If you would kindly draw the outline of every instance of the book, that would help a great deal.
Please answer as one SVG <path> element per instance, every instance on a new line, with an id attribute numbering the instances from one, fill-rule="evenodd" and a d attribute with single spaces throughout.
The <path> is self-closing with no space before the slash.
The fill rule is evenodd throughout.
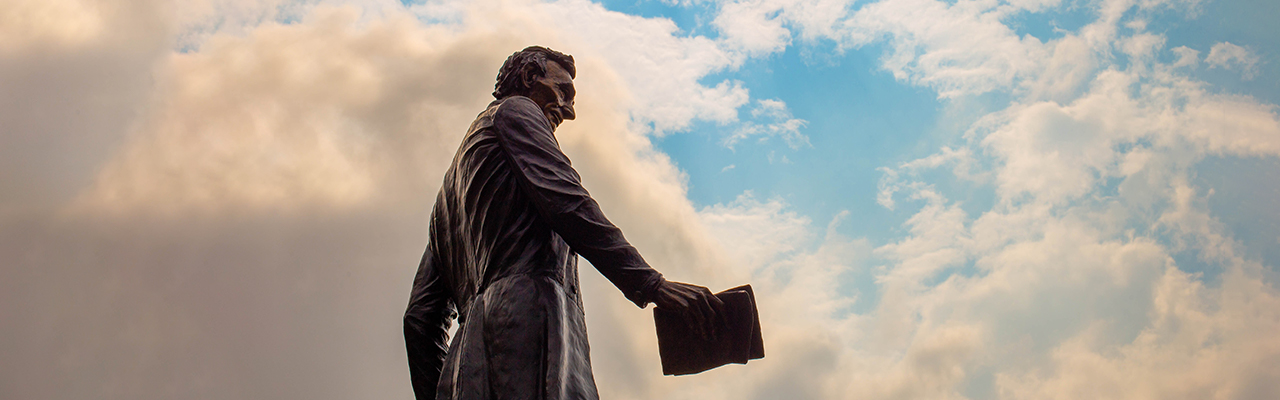
<path id="1" fill-rule="evenodd" d="M 718 328 L 718 336 L 713 339 L 704 338 L 695 331 L 680 313 L 659 308 L 654 308 L 654 317 L 658 340 L 663 375 L 680 375 L 695 374 L 731 363 L 746 364 L 748 360 L 764 358 L 763 341 L 753 292 L 750 285 L 743 285 L 715 294 L 724 304 L 724 317 Z"/>

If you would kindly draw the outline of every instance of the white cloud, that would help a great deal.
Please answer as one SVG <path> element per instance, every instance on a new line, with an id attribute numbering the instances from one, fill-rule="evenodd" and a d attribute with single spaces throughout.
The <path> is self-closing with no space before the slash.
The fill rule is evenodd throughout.
<path id="1" fill-rule="evenodd" d="M 1207 155 L 1278 157 L 1273 139 L 1280 136 L 1276 107 L 1249 97 L 1219 94 L 1174 68 L 1196 65 L 1197 53 L 1184 47 L 1173 50 L 1181 57 L 1167 65 L 1153 57 L 1164 47 L 1164 37 L 1146 32 L 1141 11 L 1168 4 L 1140 4 L 1138 13 L 1125 17 L 1135 3 L 1103 2 L 1099 20 L 1046 44 L 1057 56 L 1034 53 L 1029 73 L 1014 75 L 1010 84 L 995 86 L 1014 94 L 1010 107 L 979 119 L 965 135 L 964 154 L 991 159 L 974 162 L 951 147 L 919 160 L 884 169 L 877 201 L 888 209 L 902 209 L 902 197 L 923 203 L 906 224 L 908 237 L 875 249 L 888 263 L 878 277 L 882 294 L 875 316 L 883 337 L 902 338 L 896 348 L 946 325 L 975 326 L 981 334 L 974 344 L 981 358 L 963 359 L 954 366 L 959 372 L 992 371 L 991 391 L 978 397 L 1042 398 L 1255 398 L 1274 391 L 1276 341 L 1261 333 L 1275 329 L 1272 317 L 1243 318 L 1271 305 L 1279 295 L 1262 271 L 1269 268 L 1243 257 L 1228 229 L 1208 212 L 1204 194 L 1187 184 L 1195 163 Z M 971 167 L 995 177 L 996 201 L 993 207 L 970 217 L 920 172 L 949 165 L 957 179 L 974 181 Z M 1189 250 L 1222 272 L 1218 283 L 1184 271 L 1194 266 L 1175 264 L 1172 254 Z M 913 65 L 929 53 L 916 51 L 898 65 Z M 1113 62 L 1117 53 L 1127 57 L 1125 65 Z M 910 82 L 932 87 L 933 83 L 918 78 Z M 956 43 L 945 50 L 959 51 L 967 47 Z M 1114 28 L 1123 23 L 1131 34 Z"/>
<path id="2" fill-rule="evenodd" d="M 826 0 L 810 1 L 788 0 L 747 0 L 743 1 L 720 1 L 718 11 L 712 23 L 719 31 L 721 41 L 729 48 L 751 56 L 762 56 L 781 51 L 792 41 L 792 35 L 809 41 L 836 36 L 842 19 L 846 16 L 853 2 L 848 0 Z"/>
<path id="3" fill-rule="evenodd" d="M 0 12 L 0 27 L 0 50 L 10 52 L 44 42 L 56 45 L 73 47 L 86 45 L 103 35 L 105 20 L 111 10 L 103 10 L 103 6 L 94 3 L 81 1 L 54 1 L 16 0 Z"/>
<path id="4" fill-rule="evenodd" d="M 890 210 L 894 209 L 896 204 L 894 197 L 897 192 L 910 192 L 912 199 L 935 199 L 932 187 L 918 179 L 918 172 L 926 171 L 946 165 L 953 165 L 951 172 L 959 179 L 977 182 L 987 182 L 989 173 L 976 170 L 975 159 L 969 148 L 963 147 L 956 149 L 945 147 L 940 152 L 926 157 L 906 162 L 894 168 L 882 167 L 876 169 L 882 173 L 882 177 L 877 184 L 877 203 Z M 905 181 L 901 175 L 906 175 L 914 179 Z"/>
<path id="5" fill-rule="evenodd" d="M 839 384 L 849 371 L 843 366 L 857 354 L 848 345 L 858 338 L 857 329 L 849 329 L 851 321 L 845 319 L 856 298 L 848 296 L 844 287 L 855 274 L 865 271 L 865 262 L 870 250 L 865 240 L 847 238 L 836 231 L 849 217 L 849 212 L 840 213 L 829 223 L 821 237 L 813 237 L 811 222 L 788 210 L 786 204 L 777 199 L 763 202 L 746 193 L 730 204 L 708 207 L 700 211 L 700 217 L 730 257 L 725 269 L 733 275 L 730 286 L 749 281 L 755 290 L 766 340 L 766 359 L 753 361 L 744 368 L 727 367 L 710 374 L 703 381 L 671 393 L 672 398 L 740 398 L 744 397 L 818 399 L 843 396 Z"/>
<path id="6" fill-rule="evenodd" d="M 359 10 L 347 8 L 320 8 L 302 23 L 286 26 L 269 24 L 244 36 L 215 36 L 197 52 L 171 55 L 152 104 L 121 154 L 104 168 L 95 187 L 83 196 L 79 207 L 181 212 L 189 208 L 208 209 L 291 209 L 300 205 L 345 206 L 421 194 L 446 165 L 454 137 L 449 131 L 467 125 L 469 110 L 484 107 L 490 78 L 487 73 L 447 76 L 440 73 L 446 58 L 459 65 L 495 63 L 503 57 L 499 52 L 467 49 L 456 36 L 439 29 L 423 29 L 405 15 L 360 28 L 353 28 Z M 517 38 L 497 36 L 487 40 L 515 45 Z M 412 182 L 411 186 L 389 183 L 402 179 Z"/>
<path id="7" fill-rule="evenodd" d="M 1258 277 L 1234 268 L 1225 273 L 1220 287 L 1208 287 L 1197 277 L 1169 267 L 1153 287 L 1153 304 L 1148 326 L 1131 343 L 1115 348 L 1097 345 L 1098 332 L 1086 331 L 1053 349 L 1049 368 L 999 375 L 997 381 L 1008 398 L 1064 399 L 1085 397 L 1096 398 L 1161 399 L 1234 398 L 1245 399 L 1265 398 L 1280 390 L 1276 383 L 1280 373 L 1275 362 L 1277 341 L 1274 335 L 1280 301 L 1273 289 L 1256 284 Z"/>
<path id="8" fill-rule="evenodd" d="M 833 223 L 822 240 L 803 235 L 808 222 L 790 217 L 785 207 L 748 198 L 702 211 L 732 261 L 739 256 L 754 272 L 749 276 L 773 302 L 799 304 L 782 312 L 800 330 L 769 320 L 770 345 L 791 349 L 784 357 L 753 362 L 746 371 L 717 370 L 698 383 L 648 392 L 636 397 L 713 398 L 743 393 L 719 386 L 717 378 L 732 376 L 756 393 L 786 393 L 795 398 L 885 398 L 1042 397 L 1153 398 L 1203 394 L 1246 399 L 1275 389 L 1267 385 L 1276 374 L 1274 339 L 1262 337 L 1274 324 L 1235 316 L 1254 315 L 1279 296 L 1258 270 L 1267 268 L 1242 258 L 1229 232 L 1208 213 L 1203 196 L 1186 184 L 1195 162 L 1208 155 L 1277 156 L 1274 138 L 1280 138 L 1275 107 L 1247 97 L 1219 94 L 1175 69 L 1193 65 L 1199 54 L 1183 47 L 1173 65 L 1158 61 L 1166 39 L 1147 30 L 1147 13 L 1167 8 L 1193 11 L 1198 2 L 1101 2 L 1094 22 L 1048 42 L 1014 33 L 1005 18 L 1060 7 L 1060 2 L 939 2 L 923 1 L 874 2 L 836 20 L 828 37 L 845 47 L 884 42 L 889 49 L 881 65 L 904 82 L 934 89 L 943 99 L 1001 91 L 1012 96 L 1010 107 L 977 120 L 959 145 L 884 170 L 876 201 L 891 209 L 919 206 L 905 224 L 905 237 L 869 251 L 865 242 L 840 238 Z M 727 41 L 755 55 L 776 52 L 790 41 L 784 32 L 815 32 L 788 18 L 791 7 L 783 3 L 738 2 L 717 20 Z M 995 206 L 972 215 L 925 177 L 936 168 L 948 168 L 956 178 L 996 189 Z M 1220 284 L 1184 271 L 1193 267 L 1174 263 L 1174 252 L 1199 253 L 1223 271 Z M 768 28 L 755 37 L 726 27 L 731 23 Z M 874 295 L 841 283 L 874 278 Z M 845 262 L 826 256 L 832 243 L 846 243 Z M 1173 309 L 1189 310 L 1195 324 L 1168 317 Z M 1232 302 L 1216 300 L 1247 286 L 1250 294 Z M 754 113 L 763 116 L 779 108 L 760 100 Z M 1223 348 L 1231 352 L 1255 351 L 1249 357 L 1216 355 Z M 853 313 L 850 306 L 870 300 L 870 311 Z M 1227 346 L 1206 337 L 1232 339 Z M 823 243 L 811 251 L 805 241 Z M 1186 346 L 1168 343 L 1188 337 Z M 1201 374 L 1209 368 L 1230 372 Z"/>
<path id="9" fill-rule="evenodd" d="M 783 20 L 777 17 L 777 13 L 781 11 L 781 5 L 760 1 L 728 2 L 723 4 L 713 23 L 724 36 L 726 43 L 747 53 L 766 54 L 780 51 L 786 47 L 790 41 L 791 32 L 783 26 Z"/>
<path id="10" fill-rule="evenodd" d="M 723 139 L 722 143 L 727 147 L 732 148 L 742 140 L 758 136 L 760 141 L 765 141 L 773 137 L 781 137 L 793 150 L 809 145 L 808 137 L 801 133 L 800 129 L 807 125 L 807 121 L 793 117 L 784 102 L 774 99 L 758 99 L 756 106 L 750 111 L 754 121 L 746 121 L 731 135 Z"/>
<path id="11" fill-rule="evenodd" d="M 723 80 L 705 86 L 699 81 L 710 74 L 741 64 L 741 57 L 727 51 L 711 40 L 700 36 L 683 36 L 672 21 L 665 19 L 650 19 L 609 11 L 597 4 L 584 0 L 565 0 L 540 4 L 535 8 L 560 30 L 558 38 L 568 46 L 565 50 L 571 53 L 586 52 L 599 56 L 610 64 L 610 72 L 628 84 L 625 89 L 630 102 L 622 104 L 639 124 L 652 124 L 653 132 L 658 134 L 685 129 L 695 119 L 727 123 L 737 120 L 737 109 L 748 102 L 748 92 L 739 81 Z"/>
<path id="12" fill-rule="evenodd" d="M 1257 66 L 1260 61 L 1259 57 L 1248 49 L 1228 42 L 1220 42 L 1213 45 L 1204 61 L 1209 64 L 1210 68 L 1221 68 L 1231 70 L 1238 70 L 1246 80 L 1251 79 L 1257 75 Z"/>
<path id="13" fill-rule="evenodd" d="M 176 40 L 178 48 L 191 50 L 195 50 L 212 36 L 219 33 L 239 36 L 247 34 L 260 24 L 302 18 L 316 5 L 314 1 L 302 2 L 287 0 L 192 0 L 175 4 L 175 19 L 179 28 Z"/>
<path id="14" fill-rule="evenodd" d="M 925 203 L 907 222 L 908 237 L 875 250 L 888 264 L 878 274 L 880 305 L 868 317 L 876 321 L 873 337 L 897 339 L 883 344 L 903 352 L 944 326 L 968 326 L 979 332 L 962 348 L 982 356 L 953 358 L 953 378 L 933 376 L 930 382 L 944 382 L 930 397 L 960 396 L 957 388 L 990 379 L 970 371 L 994 371 L 993 392 L 977 396 L 1044 397 L 1067 392 L 1066 397 L 1134 397 L 1133 393 L 1109 386 L 1098 387 L 1091 370 L 1060 367 L 1057 363 L 1076 338 L 1089 336 L 1090 351 L 1108 354 L 1135 345 L 1132 338 L 1152 321 L 1134 319 L 1145 315 L 1162 275 L 1174 270 L 1166 245 L 1151 237 L 1135 233 L 1127 221 L 1144 218 L 1143 210 L 1158 205 L 1150 196 L 1169 198 L 1193 161 L 1206 154 L 1275 154 L 1262 134 L 1277 120 L 1272 107 L 1247 98 L 1208 94 L 1201 85 L 1154 61 L 1151 55 L 1163 44 L 1162 38 L 1140 33 L 1120 40 L 1120 50 L 1131 56 L 1132 68 L 1121 69 L 1107 65 L 1107 47 L 1097 47 L 1070 34 L 1048 45 L 1076 52 L 1066 59 L 1102 60 L 1102 64 L 1056 69 L 1051 62 L 1007 86 L 1028 88 L 1007 109 L 980 119 L 966 135 L 966 147 L 945 147 L 940 153 L 883 170 L 877 202 L 890 209 L 899 208 L 901 196 Z M 982 182 L 987 173 L 995 175 L 997 205 L 974 218 L 937 190 L 920 172 L 948 166 L 958 179 Z M 1111 373 L 1145 380 L 1134 387 L 1168 387 L 1178 381 L 1153 372 L 1151 365 L 1129 363 Z M 1217 231 L 1190 242 L 1196 252 L 1228 252 L 1232 244 L 1217 225 L 1200 223 Z M 1249 362 L 1260 370 L 1246 378 L 1219 376 L 1211 382 L 1263 382 L 1275 369 Z M 1123 178 L 1119 198 L 1104 194 L 1104 182 L 1113 177 Z M 1067 382 L 1096 392 L 1064 391 L 1048 382 Z M 989 171 L 972 157 L 994 157 Z M 1230 114 L 1212 120 L 1202 107 Z M 895 397 L 906 392 L 882 391 L 871 397 Z M 883 376 L 863 386 L 896 382 Z M 1138 226 L 1157 223 L 1149 214 Z M 1201 211 L 1198 218 L 1190 221 L 1212 221 Z M 1247 329 L 1268 329 L 1255 323 Z"/>
<path id="15" fill-rule="evenodd" d="M 883 1 L 865 5 L 845 21 L 848 38 L 840 42 L 855 46 L 865 45 L 887 37 L 889 50 L 882 60 L 882 66 L 900 80 L 932 88 L 943 98 L 1008 89 L 1016 79 L 1023 77 L 1040 67 L 1046 51 L 1038 39 L 1031 36 L 1020 37 L 1010 28 L 1001 22 L 1006 10 L 991 7 L 991 3 L 969 2 L 946 3 L 933 0 L 908 0 L 904 1 Z"/>
<path id="16" fill-rule="evenodd" d="M 1199 65 L 1199 51 L 1184 46 L 1180 46 L 1170 50 L 1177 55 L 1177 59 L 1172 66 L 1177 67 L 1184 67 L 1182 66 L 1195 67 Z"/>
<path id="17" fill-rule="evenodd" d="M 754 271 L 772 264 L 779 258 L 799 251 L 811 238 L 807 237 L 807 227 L 811 222 L 786 210 L 786 205 L 778 199 L 762 203 L 749 192 L 736 199 L 732 204 L 710 206 L 700 212 L 702 221 L 709 226 L 713 235 L 722 246 L 741 250 L 733 252 L 734 262 L 745 271 Z"/>

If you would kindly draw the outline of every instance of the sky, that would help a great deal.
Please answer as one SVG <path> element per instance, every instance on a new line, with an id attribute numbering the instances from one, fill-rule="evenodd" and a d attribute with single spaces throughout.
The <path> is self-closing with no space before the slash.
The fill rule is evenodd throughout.
<path id="1" fill-rule="evenodd" d="M 670 279 L 723 289 L 750 282 L 757 296 L 767 357 L 685 377 L 662 377 L 650 311 L 637 309 L 591 267 L 581 270 L 594 373 L 603 399 L 1272 399 L 1280 392 L 1280 28 L 1272 22 L 1280 4 L 1269 0 L 474 0 L 0 0 L 0 396 L 15 399 L 292 399 L 411 398 L 400 320 L 426 239 L 427 217 L 445 171 L 468 125 L 488 102 L 498 67 L 510 53 L 537 43 L 575 56 L 578 117 L 555 132 L 591 194 L 649 262 Z"/>

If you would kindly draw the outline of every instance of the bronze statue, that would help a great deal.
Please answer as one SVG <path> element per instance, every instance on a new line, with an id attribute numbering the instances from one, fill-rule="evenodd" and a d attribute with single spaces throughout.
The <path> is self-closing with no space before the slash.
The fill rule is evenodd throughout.
<path id="1" fill-rule="evenodd" d="M 700 336 L 715 337 L 722 303 L 705 287 L 669 281 L 648 265 L 614 225 L 607 220 L 560 149 L 553 132 L 565 120 L 575 119 L 573 79 L 576 73 L 572 56 L 534 45 L 510 56 L 499 70 L 493 102 L 473 121 L 445 177 L 431 215 L 428 245 L 418 269 L 403 322 L 413 388 L 418 399 L 596 399 L 577 272 L 577 254 L 585 258 L 641 309 L 652 301 L 661 309 L 679 312 Z M 446 331 L 455 315 L 461 325 L 446 348 Z"/>

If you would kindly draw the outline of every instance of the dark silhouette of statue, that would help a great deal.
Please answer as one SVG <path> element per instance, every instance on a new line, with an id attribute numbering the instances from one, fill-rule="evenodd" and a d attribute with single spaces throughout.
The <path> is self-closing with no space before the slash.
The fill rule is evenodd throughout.
<path id="1" fill-rule="evenodd" d="M 563 121 L 575 119 L 573 79 L 576 73 L 572 56 L 534 45 L 510 56 L 499 70 L 493 102 L 473 121 L 446 174 L 431 215 L 428 244 L 414 280 L 411 297 L 403 322 L 413 388 L 418 399 L 598 399 L 592 372 L 577 270 L 577 255 L 583 256 L 630 300 L 643 309 L 651 301 L 661 309 L 680 314 L 697 334 L 714 337 L 722 304 L 706 287 L 668 281 L 649 265 L 602 212 L 585 188 L 552 133 Z M 451 343 L 446 346 L 446 332 L 455 316 L 461 325 Z"/>

